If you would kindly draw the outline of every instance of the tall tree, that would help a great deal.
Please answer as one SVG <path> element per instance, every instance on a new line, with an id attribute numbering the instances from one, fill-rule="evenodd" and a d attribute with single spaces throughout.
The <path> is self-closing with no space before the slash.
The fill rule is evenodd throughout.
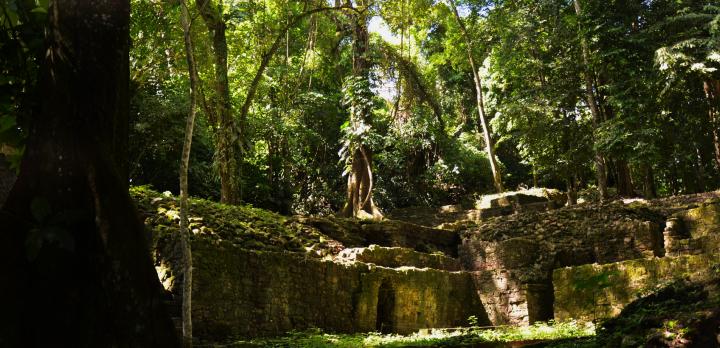
<path id="1" fill-rule="evenodd" d="M 683 73 L 687 77 L 699 77 L 706 101 L 706 107 L 708 114 L 708 123 L 711 128 L 714 155 L 714 159 L 720 171 L 720 75 L 719 71 L 720 67 L 720 7 L 709 5 L 699 8 L 686 8 L 674 16 L 669 17 L 663 24 L 672 38 L 668 45 L 658 49 L 657 56 L 661 69 L 671 76 Z"/>
<path id="2" fill-rule="evenodd" d="M 188 226 L 188 177 L 189 163 L 193 134 L 196 113 L 197 93 L 199 86 L 199 79 L 194 56 L 191 27 L 191 22 L 186 0 L 180 0 L 181 18 L 190 86 L 190 102 L 187 119 L 179 174 L 180 190 L 180 232 L 183 263 L 182 318 L 183 346 L 189 348 L 193 347 L 192 335 L 192 254 L 190 240 L 190 232 Z"/>
<path id="3" fill-rule="evenodd" d="M 116 146 L 126 141 L 128 116 L 128 24 L 130 7 L 128 0 L 94 1 L 67 0 L 51 2 L 48 10 L 49 24 L 38 83 L 41 98 L 32 114 L 26 152 L 21 165 L 18 180 L 0 214 L 0 224 L 4 227 L 0 233 L 1 263 L 7 267 L 0 277 L 3 321 L 0 330 L 0 346 L 38 346 L 111 347 L 119 346 L 170 347 L 178 345 L 173 326 L 163 307 L 161 286 L 153 266 L 144 229 L 128 193 L 123 171 L 127 159 L 118 157 Z"/>
<path id="4" fill-rule="evenodd" d="M 589 46 L 583 30 L 580 26 L 582 14 L 582 9 L 579 0 L 573 0 L 574 9 L 578 17 L 578 25 L 582 55 L 583 74 L 584 78 L 585 86 L 586 102 L 592 115 L 594 129 L 597 129 L 603 119 L 595 94 L 594 77 L 592 72 Z M 602 200 L 608 199 L 607 182 L 607 172 L 604 159 L 601 153 L 596 150 L 594 157 L 595 168 L 598 188 Z"/>
<path id="5" fill-rule="evenodd" d="M 496 158 L 490 130 L 486 115 L 482 88 L 482 81 L 477 67 L 474 60 L 473 53 L 472 43 L 466 27 L 463 20 L 459 14 L 454 0 L 447 0 L 447 1 L 460 29 L 462 37 L 465 42 L 468 61 L 472 70 L 476 93 L 476 100 L 479 122 L 482 127 L 485 142 L 486 150 L 490 163 L 493 177 L 493 181 L 495 188 L 498 193 L 504 192 L 501 173 Z"/>
<path id="6" fill-rule="evenodd" d="M 381 218 L 382 214 L 373 202 L 373 182 L 372 165 L 373 153 L 365 142 L 366 132 L 370 131 L 372 124 L 371 114 L 372 110 L 370 83 L 369 37 L 368 29 L 369 15 L 371 0 L 361 0 L 356 3 L 357 10 L 349 16 L 352 22 L 353 33 L 352 54 L 352 75 L 346 82 L 346 99 L 350 107 L 350 127 L 351 137 L 348 141 L 346 147 L 350 162 L 349 166 L 346 203 L 341 213 L 342 216 Z"/>
<path id="7" fill-rule="evenodd" d="M 196 0 L 197 7 L 206 25 L 211 39 L 214 70 L 214 93 L 211 101 L 203 100 L 203 108 L 211 122 L 215 136 L 216 152 L 215 156 L 221 184 L 221 202 L 231 204 L 239 203 L 241 196 L 240 185 L 240 173 L 241 149 L 243 145 L 243 128 L 242 119 L 238 128 L 237 121 L 233 115 L 228 78 L 228 48 L 226 36 L 226 22 L 223 16 L 223 9 L 222 0 L 217 4 L 210 0 Z"/>

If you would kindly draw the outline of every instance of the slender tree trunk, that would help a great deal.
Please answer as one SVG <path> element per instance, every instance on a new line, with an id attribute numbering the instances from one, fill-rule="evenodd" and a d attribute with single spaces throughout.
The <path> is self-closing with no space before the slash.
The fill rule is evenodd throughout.
<path id="1" fill-rule="evenodd" d="M 192 41 L 191 24 L 186 1 L 181 0 L 182 22 L 187 65 L 190 84 L 190 102 L 186 125 L 179 176 L 180 180 L 180 232 L 183 261 L 182 314 L 183 347 L 189 348 L 193 347 L 192 336 L 192 254 L 190 240 L 190 232 L 188 226 L 188 177 L 189 163 L 196 112 L 198 83 L 199 81 L 196 63 L 194 57 L 194 49 Z"/>
<path id="2" fill-rule="evenodd" d="M 568 177 L 567 182 L 567 205 L 569 206 L 578 204 L 577 203 L 577 183 L 576 176 L 573 174 Z"/>
<path id="3" fill-rule="evenodd" d="M 643 171 L 644 185 L 643 183 L 644 198 L 649 199 L 656 198 L 657 196 L 654 176 L 653 169 L 651 164 L 643 164 Z"/>
<path id="4" fill-rule="evenodd" d="M 372 192 L 373 186 L 372 163 L 372 151 L 362 143 L 352 154 L 351 170 L 348 176 L 347 197 L 346 203 L 341 213 L 342 216 L 381 219 L 382 214 L 373 202 Z M 369 80 L 370 64 L 367 58 L 369 41 L 368 26 L 368 20 L 366 12 L 357 13 L 351 17 L 354 22 L 353 47 L 353 74 L 356 80 Z M 372 125 L 371 112 L 368 106 L 363 103 L 354 103 L 351 107 L 351 125 L 356 128 L 363 124 Z M 366 5 L 363 1 L 358 6 Z"/>
<path id="5" fill-rule="evenodd" d="M 213 127 L 215 134 L 216 148 L 215 159 L 217 163 L 221 186 L 221 203 L 236 204 L 241 200 L 239 183 L 241 155 L 239 150 L 242 146 L 243 123 L 238 126 L 232 112 L 229 90 L 227 58 L 228 52 L 226 37 L 226 23 L 222 16 L 222 4 L 215 4 L 210 0 L 196 0 L 196 5 L 206 25 L 211 36 L 213 56 L 214 74 L 215 79 L 214 84 L 215 90 L 214 101 L 205 113 L 212 114 L 211 118 L 215 120 Z"/>
<path id="6" fill-rule="evenodd" d="M 128 44 L 130 4 L 128 0 L 93 1 L 67 0 L 50 2 L 46 44 L 38 78 L 39 100 L 31 116 L 25 154 L 17 181 L 0 213 L 0 264 L 4 265 L 0 277 L 0 345 L 6 347 L 177 347 L 178 343 L 172 323 L 163 306 L 163 290 L 153 266 L 143 225 L 128 193 L 122 165 L 128 160 L 113 151 L 128 137 L 126 124 L 129 118 L 129 48 Z"/>
<path id="7" fill-rule="evenodd" d="M 493 178 L 493 183 L 497 192 L 500 193 L 504 192 L 501 173 L 495 156 L 491 133 L 486 117 L 482 88 L 482 81 L 480 77 L 478 68 L 475 63 L 473 56 L 471 42 L 465 26 L 462 19 L 459 15 L 454 0 L 447 0 L 451 9 L 460 28 L 466 45 L 468 60 L 472 70 L 476 93 L 476 101 L 478 110 L 479 122 L 482 127 L 482 131 L 484 136 L 484 140 L 491 167 Z"/>
<path id="8" fill-rule="evenodd" d="M 720 81 L 716 80 L 708 80 L 704 82 L 704 90 L 709 103 L 709 119 L 712 129 L 713 142 L 715 155 L 715 161 L 719 172 L 720 170 Z"/>
<path id="9" fill-rule="evenodd" d="M 695 166 L 696 170 L 697 182 L 701 192 L 703 192 L 706 190 L 707 186 L 705 179 L 705 171 L 704 167 L 706 163 L 699 148 L 695 146 L 697 160 Z"/>
<path id="10" fill-rule="evenodd" d="M 593 128 L 597 129 L 603 120 L 602 115 L 594 94 L 594 86 L 591 67 L 590 69 L 590 52 L 588 44 L 584 34 L 579 30 L 580 41 L 582 52 L 585 87 L 586 101 L 593 117 Z M 601 200 L 605 200 L 609 197 L 607 189 L 607 173 L 604 158 L 597 150 L 594 155 L 594 159 L 596 170 L 596 177 Z M 577 16 L 580 17 L 582 13 L 579 0 L 574 0 L 574 6 Z"/>

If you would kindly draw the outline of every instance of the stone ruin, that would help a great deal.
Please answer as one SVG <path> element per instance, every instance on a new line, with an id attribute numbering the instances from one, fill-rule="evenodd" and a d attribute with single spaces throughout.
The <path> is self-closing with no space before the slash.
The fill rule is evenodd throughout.
<path id="1" fill-rule="evenodd" d="M 197 336 L 207 339 L 222 340 L 230 338 L 281 335 L 289 331 L 313 328 L 346 333 L 371 331 L 409 333 L 426 328 L 448 328 L 468 325 L 468 317 L 475 316 L 479 325 L 525 324 L 548 319 L 589 318 L 588 313 L 612 316 L 643 289 L 685 272 L 708 269 L 720 248 L 720 191 L 715 193 L 647 202 L 596 204 L 560 208 L 561 203 L 548 198 L 541 202 L 523 197 L 499 197 L 480 209 L 444 208 L 433 217 L 433 224 L 442 220 L 444 213 L 465 221 L 455 230 L 439 229 L 396 220 L 373 223 L 331 218 L 297 217 L 296 221 L 318 231 L 338 245 L 338 252 L 323 259 L 297 253 L 249 251 L 233 244 L 196 238 L 192 242 L 194 260 L 193 315 Z M 167 304 L 179 316 L 179 285 L 176 236 L 169 235 L 156 239 L 155 254 L 161 281 L 176 297 Z M 608 272 L 618 279 L 636 279 L 637 284 L 618 281 L 619 286 L 605 285 L 600 293 L 576 285 Z M 631 294 L 619 296 L 623 289 L 630 289 Z"/>

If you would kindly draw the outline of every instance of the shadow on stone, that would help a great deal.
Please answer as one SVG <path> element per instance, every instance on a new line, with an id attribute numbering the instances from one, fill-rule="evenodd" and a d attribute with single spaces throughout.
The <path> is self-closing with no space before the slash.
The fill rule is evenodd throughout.
<path id="1" fill-rule="evenodd" d="M 394 332 L 395 328 L 394 318 L 395 300 L 395 291 L 392 286 L 388 281 L 383 281 L 379 289 L 378 294 L 377 314 L 376 321 L 376 329 L 377 331 L 385 334 Z"/>

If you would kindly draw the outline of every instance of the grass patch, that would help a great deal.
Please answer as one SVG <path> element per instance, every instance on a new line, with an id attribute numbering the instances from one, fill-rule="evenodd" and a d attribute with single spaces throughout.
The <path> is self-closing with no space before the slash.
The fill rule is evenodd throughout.
<path id="1" fill-rule="evenodd" d="M 324 333 L 320 330 L 316 330 L 301 332 L 294 332 L 280 338 L 260 339 L 234 342 L 222 345 L 205 345 L 209 347 L 335 347 L 347 348 L 364 347 L 456 347 L 463 346 L 486 347 L 506 347 L 507 343 L 525 341 L 544 341 L 574 339 L 595 335 L 595 328 L 593 324 L 570 321 L 561 323 L 539 323 L 526 327 L 516 327 L 512 326 L 489 329 L 482 328 L 438 329 L 425 330 L 409 335 L 382 334 L 378 333 L 354 334 L 349 335 Z"/>

